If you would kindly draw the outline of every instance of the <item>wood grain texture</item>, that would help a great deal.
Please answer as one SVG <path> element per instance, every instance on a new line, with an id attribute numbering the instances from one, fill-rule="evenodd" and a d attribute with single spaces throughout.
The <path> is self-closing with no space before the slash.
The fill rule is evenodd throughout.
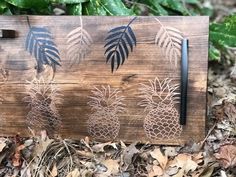
<path id="1" fill-rule="evenodd" d="M 83 26 L 91 36 L 93 43 L 91 47 L 91 51 L 81 63 L 74 65 L 71 70 L 64 66 L 69 65 L 69 60 L 66 56 L 67 42 L 66 36 L 72 30 L 80 26 L 80 22 L 79 17 L 73 16 L 64 16 L 60 17 L 48 16 L 29 16 L 31 26 L 45 27 L 51 31 L 60 53 L 62 67 L 58 67 L 55 77 L 55 81 L 59 86 L 64 96 L 63 104 L 59 108 L 63 124 L 60 133 L 62 137 L 71 138 L 81 138 L 88 136 L 86 122 L 91 111 L 88 105 L 88 98 L 94 86 L 109 85 L 115 88 L 119 88 L 125 98 L 125 102 L 127 111 L 119 115 L 120 125 L 120 131 L 116 140 L 122 140 L 126 142 L 140 141 L 144 142 L 148 141 L 159 144 L 182 144 L 190 140 L 200 141 L 205 135 L 206 97 L 207 82 L 208 44 L 208 31 L 209 21 L 208 17 L 157 17 L 163 24 L 179 29 L 189 41 L 189 84 L 187 120 L 187 125 L 183 127 L 183 131 L 180 138 L 168 140 L 148 140 L 143 129 L 143 121 L 146 115 L 143 111 L 143 108 L 136 104 L 140 101 L 138 88 L 140 83 L 148 83 L 149 78 L 153 80 L 157 76 L 162 79 L 169 77 L 173 78 L 175 83 L 180 83 L 180 59 L 176 69 L 172 68 L 159 47 L 154 44 L 157 31 L 158 32 L 159 26 L 154 17 L 138 17 L 132 24 L 132 28 L 136 35 L 137 41 L 137 45 L 124 64 L 115 72 L 111 73 L 110 65 L 105 63 L 104 49 L 105 39 L 108 31 L 115 27 L 128 24 L 132 17 L 113 17 L 83 16 Z M 3 101 L 0 107 L 1 114 L 0 133 L 1 136 L 12 136 L 19 132 L 21 136 L 28 136 L 29 132 L 25 120 L 28 110 L 27 105 L 22 100 L 25 95 L 25 89 L 26 81 L 35 77 L 35 60 L 24 48 L 26 38 L 28 31 L 28 26 L 26 16 L 0 16 L 0 26 L 4 29 L 12 29 L 17 31 L 17 38 L 13 39 L 0 39 L 0 59 L 5 61 L 4 67 L 8 70 L 9 74 L 8 81 L 0 86 L 0 95 Z"/>

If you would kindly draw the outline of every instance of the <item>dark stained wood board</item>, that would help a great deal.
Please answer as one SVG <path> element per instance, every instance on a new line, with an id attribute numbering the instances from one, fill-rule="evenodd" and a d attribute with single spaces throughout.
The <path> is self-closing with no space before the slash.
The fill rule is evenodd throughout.
<path id="1" fill-rule="evenodd" d="M 134 17 L 113 17 L 83 16 L 83 26 L 91 36 L 93 40 L 91 51 L 81 63 L 72 67 L 70 71 L 66 66 L 69 62 L 66 53 L 66 37 L 69 32 L 80 26 L 80 17 L 72 16 L 63 16 L 59 17 L 51 16 L 29 16 L 30 26 L 45 27 L 51 32 L 60 52 L 60 55 L 62 67 L 58 67 L 55 76 L 55 82 L 60 88 L 63 95 L 63 101 L 59 108 L 59 112 L 62 117 L 62 127 L 59 133 L 62 137 L 79 139 L 88 136 L 87 125 L 88 115 L 91 114 L 91 110 L 87 103 L 92 90 L 94 86 L 109 85 L 113 88 L 119 88 L 122 94 L 125 98 L 126 112 L 118 114 L 120 125 L 120 129 L 119 134 L 116 140 L 122 140 L 126 142 L 140 141 L 144 142 L 148 141 L 159 144 L 182 144 L 190 140 L 194 140 L 198 141 L 204 138 L 205 133 L 206 100 L 207 78 L 208 48 L 208 31 L 209 21 L 208 17 L 138 17 L 131 25 L 137 39 L 137 45 L 123 64 L 118 70 L 111 74 L 111 65 L 105 63 L 106 59 L 104 55 L 104 51 L 105 39 L 109 30 L 122 25 L 127 25 Z M 142 100 L 138 97 L 140 93 L 138 89 L 141 83 L 148 84 L 148 80 L 153 80 L 157 77 L 163 80 L 164 78 L 171 77 L 175 83 L 180 83 L 180 60 L 179 58 L 177 68 L 173 69 L 170 61 L 166 59 L 160 47 L 154 44 L 155 37 L 160 27 L 155 18 L 158 18 L 164 26 L 171 26 L 181 31 L 185 37 L 189 39 L 189 77 L 187 123 L 184 127 L 180 137 L 177 138 L 152 140 L 148 139 L 143 128 L 143 124 L 147 113 L 144 113 L 144 108 L 137 105 L 137 103 Z M 32 80 L 35 76 L 35 58 L 28 53 L 25 49 L 25 41 L 29 29 L 26 16 L 0 16 L 0 29 L 12 29 L 17 31 L 17 38 L 13 39 L 0 39 L 0 60 L 4 61 L 4 67 L 9 71 L 8 81 L 1 85 L 0 92 L 3 101 L 0 107 L 1 115 L 0 136 L 12 136 L 19 132 L 21 136 L 28 136 L 29 133 L 26 122 L 26 116 L 29 111 L 26 103 L 21 100 L 26 96 L 25 87 L 28 81 Z"/>

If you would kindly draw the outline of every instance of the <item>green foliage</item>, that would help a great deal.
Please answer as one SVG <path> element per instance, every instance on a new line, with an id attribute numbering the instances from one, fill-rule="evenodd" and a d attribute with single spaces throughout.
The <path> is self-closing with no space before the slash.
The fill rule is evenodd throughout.
<path id="1" fill-rule="evenodd" d="M 215 60 L 219 60 L 221 53 L 222 53 L 226 52 L 228 47 L 236 47 L 236 15 L 232 15 L 228 17 L 222 22 L 220 23 L 212 23 L 210 26 L 210 43 L 211 41 L 210 50 L 210 59 Z"/>
<path id="2" fill-rule="evenodd" d="M 78 3 L 80 4 L 71 4 L 67 5 L 67 13 L 70 15 L 82 15 L 82 3 Z"/>
<path id="3" fill-rule="evenodd" d="M 107 14 L 105 9 L 103 8 L 105 7 L 101 5 L 101 0 L 90 0 L 90 1 L 84 4 L 83 5 L 83 11 L 82 11 L 83 13 L 81 14 L 88 15 L 105 15 Z"/>
<path id="4" fill-rule="evenodd" d="M 195 9 L 198 8 L 199 3 L 198 0 L 185 0 L 185 3 L 181 0 L 120 0 L 1 0 L 0 5 L 0 13 L 3 14 L 8 11 L 10 11 L 14 14 L 37 14 L 41 15 L 46 14 L 53 14 L 52 8 L 56 5 L 61 4 L 65 4 L 67 9 L 67 13 L 70 15 L 117 15 L 115 16 L 122 15 L 142 15 L 141 5 L 149 9 L 149 15 L 190 15 L 194 14 L 191 9 L 189 10 L 186 6 L 193 6 Z"/>
<path id="5" fill-rule="evenodd" d="M 120 0 L 121 1 L 117 0 L 101 0 L 101 4 L 100 4 L 106 11 L 108 16 L 109 15 L 118 15 L 118 14 L 122 16 L 123 15 L 136 15 L 132 10 L 127 8 L 124 3 Z"/>
<path id="6" fill-rule="evenodd" d="M 214 12 L 211 6 L 205 6 L 201 4 L 199 0 L 132 0 L 0 0 L 0 14 L 10 15 L 12 14 L 16 15 L 21 14 L 31 14 L 46 15 L 53 14 L 53 8 L 59 6 L 57 5 L 66 7 L 66 14 L 71 15 L 112 15 L 117 16 L 126 15 L 124 16 L 133 15 L 154 15 L 158 16 L 177 15 L 207 15 L 211 17 L 214 13 Z M 220 60 L 221 56 L 226 52 L 228 47 L 236 47 L 236 15 L 232 15 L 226 18 L 223 22 L 219 23 L 212 23 L 210 26 L 210 43 L 209 56 L 211 60 Z"/>
<path id="7" fill-rule="evenodd" d="M 20 8 L 44 8 L 48 6 L 48 1 L 46 0 L 29 0 L 31 1 L 27 0 L 5 0 L 5 2 L 6 2 Z"/>
<path id="8" fill-rule="evenodd" d="M 215 45 L 210 44 L 209 52 L 209 56 L 210 60 L 216 61 L 220 61 L 221 57 L 221 53 L 219 49 L 218 51 L 218 49 L 213 46 Z"/>
<path id="9" fill-rule="evenodd" d="M 2 3 L 5 3 L 8 9 L 6 9 L 14 14 L 26 14 L 28 11 L 31 14 L 49 14 L 49 1 L 47 0 L 6 0 Z"/>
<path id="10" fill-rule="evenodd" d="M 182 0 L 175 0 L 177 1 L 169 0 L 159 0 L 155 1 L 152 1 L 157 3 L 164 7 L 166 8 L 164 9 L 169 9 L 168 15 L 169 14 L 174 13 L 172 14 L 186 15 L 190 15 Z"/>
<path id="11" fill-rule="evenodd" d="M 0 2 L 0 14 L 3 14 L 7 11 L 8 7 L 6 2 Z"/>
<path id="12" fill-rule="evenodd" d="M 78 4 L 90 1 L 88 0 L 50 0 L 51 3 L 59 3 L 72 4 Z"/>
<path id="13" fill-rule="evenodd" d="M 135 3 L 134 2 L 134 6 L 139 6 L 143 5 L 148 8 L 149 12 L 149 15 L 193 15 L 200 14 L 202 8 L 199 1 L 197 0 L 173 0 L 137 0 L 135 5 Z"/>
<path id="14" fill-rule="evenodd" d="M 83 13 L 81 14 L 88 15 L 135 15 L 135 14 L 132 10 L 127 8 L 123 2 L 118 0 L 91 0 L 87 3 L 84 3 L 83 6 Z"/>

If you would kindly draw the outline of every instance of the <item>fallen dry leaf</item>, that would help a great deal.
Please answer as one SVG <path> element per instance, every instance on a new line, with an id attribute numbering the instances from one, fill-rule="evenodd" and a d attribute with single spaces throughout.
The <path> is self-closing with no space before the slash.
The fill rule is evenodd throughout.
<path id="1" fill-rule="evenodd" d="M 41 137 L 38 137 L 38 143 L 35 149 L 34 150 L 34 154 L 35 156 L 39 156 L 44 152 L 45 152 L 48 146 L 54 141 L 53 139 L 49 139 L 45 132 L 43 130 L 41 133 Z"/>
<path id="2" fill-rule="evenodd" d="M 176 156 L 174 160 L 170 162 L 170 166 L 172 167 L 177 166 L 177 167 L 182 169 L 182 171 L 183 169 L 186 175 L 189 171 L 193 171 L 197 169 L 196 168 L 198 167 L 198 164 L 194 161 L 192 160 L 192 156 L 189 154 L 180 154 Z"/>
<path id="3" fill-rule="evenodd" d="M 138 143 L 132 143 L 132 144 L 125 148 L 123 154 L 123 162 L 125 163 L 126 167 L 130 165 L 132 163 L 132 159 L 135 154 L 139 153 L 139 151 L 136 147 L 135 145 Z"/>
<path id="4" fill-rule="evenodd" d="M 67 177 L 80 177 L 80 173 L 78 169 L 77 168 L 75 169 L 66 176 Z"/>
<path id="5" fill-rule="evenodd" d="M 6 145 L 5 140 L 6 142 L 5 138 L 1 138 L 0 141 L 0 152 L 2 152 L 2 151 L 5 147 Z"/>
<path id="6" fill-rule="evenodd" d="M 178 148 L 174 147 L 166 146 L 168 147 L 163 147 L 165 156 L 169 157 L 173 157 L 177 155 L 178 154 L 176 149 Z"/>
<path id="7" fill-rule="evenodd" d="M 219 161 L 221 165 L 225 168 L 227 168 L 231 167 L 231 168 L 236 166 L 236 145 L 223 145 L 225 146 L 221 146 L 218 153 L 215 154 L 215 156 Z"/>
<path id="8" fill-rule="evenodd" d="M 106 172 L 102 173 L 99 177 L 108 177 L 117 175 L 119 172 L 119 165 L 118 160 L 108 159 L 102 162 L 102 164 L 107 168 Z"/>
<path id="9" fill-rule="evenodd" d="M 192 157 L 192 160 L 198 164 L 200 164 L 203 160 L 203 154 L 204 153 L 200 152 L 196 154 L 195 153 Z"/>
<path id="10" fill-rule="evenodd" d="M 215 121 L 221 121 L 225 118 L 224 109 L 223 105 L 219 104 L 221 105 L 217 105 L 212 108 L 212 114 L 213 114 L 215 119 L 217 120 Z"/>
<path id="11" fill-rule="evenodd" d="M 89 169 L 85 169 L 80 172 L 80 176 L 78 177 L 93 177 L 94 175 L 94 174 L 93 170 Z M 97 175 L 96 177 L 98 177 Z"/>
<path id="12" fill-rule="evenodd" d="M 168 157 L 162 154 L 162 151 L 161 153 L 160 148 L 155 148 L 154 150 L 150 152 L 150 155 L 159 162 L 160 165 L 163 170 L 165 169 L 168 161 Z"/>
<path id="13" fill-rule="evenodd" d="M 78 155 L 89 158 L 93 158 L 94 156 L 95 155 L 91 152 L 87 151 L 78 151 L 80 150 L 76 151 Z"/>
<path id="14" fill-rule="evenodd" d="M 84 141 L 87 143 L 85 144 L 89 144 L 90 140 L 88 136 L 87 135 L 84 139 Z"/>
<path id="15" fill-rule="evenodd" d="M 169 167 L 165 170 L 165 174 L 171 176 L 176 175 L 179 171 L 178 167 L 173 167 L 167 166 Z"/>
<path id="16" fill-rule="evenodd" d="M 21 152 L 25 147 L 25 145 L 18 145 L 20 146 L 16 147 L 15 152 L 12 159 L 12 165 L 15 167 L 20 167 L 22 164 L 22 157 Z"/>
<path id="17" fill-rule="evenodd" d="M 180 169 L 178 173 L 172 176 L 173 177 L 183 177 L 184 175 L 184 169 Z"/>
<path id="18" fill-rule="evenodd" d="M 104 148 L 107 146 L 110 146 L 114 148 L 114 149 L 118 149 L 117 148 L 115 143 L 107 142 L 108 143 L 103 143 L 97 144 L 91 147 L 91 149 L 95 152 L 104 152 Z"/>
<path id="19" fill-rule="evenodd" d="M 162 176 L 164 174 L 163 169 L 159 166 L 154 165 L 151 170 L 148 174 L 148 177 Z"/>
<path id="20" fill-rule="evenodd" d="M 225 132 L 221 132 L 222 135 L 224 135 L 226 133 L 231 134 L 235 136 L 236 134 L 236 124 L 232 124 L 231 122 L 227 120 L 224 120 L 222 121 L 217 124 L 217 128 L 220 129 L 225 130 Z M 222 136 L 222 139 L 226 139 L 224 138 L 226 137 Z M 217 131 L 222 131 L 220 130 L 214 130 Z"/>
<path id="21" fill-rule="evenodd" d="M 225 104 L 224 102 L 224 111 L 230 121 L 231 122 L 236 125 L 236 106 L 231 103 L 226 102 Z"/>
<path id="22" fill-rule="evenodd" d="M 221 177 L 227 177 L 226 172 L 222 170 L 220 170 Z"/>
<path id="23" fill-rule="evenodd" d="M 214 170 L 214 166 L 210 166 L 206 168 L 205 168 L 201 174 L 200 172 L 200 177 L 211 177 Z"/>
<path id="24" fill-rule="evenodd" d="M 125 149 L 127 147 L 124 142 L 120 140 L 120 144 L 122 149 Z"/>
<path id="25" fill-rule="evenodd" d="M 58 175 L 58 171 L 56 165 L 56 163 L 54 163 L 53 167 L 50 173 L 50 176 L 52 177 L 56 177 Z"/>

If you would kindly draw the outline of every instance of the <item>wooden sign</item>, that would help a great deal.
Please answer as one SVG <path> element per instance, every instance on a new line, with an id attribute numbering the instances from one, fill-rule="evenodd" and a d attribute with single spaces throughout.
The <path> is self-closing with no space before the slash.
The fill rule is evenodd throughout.
<path id="1" fill-rule="evenodd" d="M 50 135 L 58 134 L 63 137 L 79 139 L 89 135 L 92 139 L 105 141 L 114 140 L 122 140 L 126 142 L 138 141 L 165 144 L 182 144 L 190 140 L 200 141 L 205 134 L 206 97 L 207 79 L 208 45 L 208 17 L 141 17 L 65 16 L 60 17 L 50 16 L 0 16 L 0 27 L 4 30 L 15 30 L 13 38 L 0 38 L 1 79 L 0 132 L 0 136 L 11 136 L 19 133 L 23 136 L 29 136 L 29 128 L 36 131 L 46 129 Z M 181 50 L 183 39 L 188 39 L 189 43 L 188 49 L 189 53 L 187 105 L 186 125 L 180 125 L 180 112 Z"/>

